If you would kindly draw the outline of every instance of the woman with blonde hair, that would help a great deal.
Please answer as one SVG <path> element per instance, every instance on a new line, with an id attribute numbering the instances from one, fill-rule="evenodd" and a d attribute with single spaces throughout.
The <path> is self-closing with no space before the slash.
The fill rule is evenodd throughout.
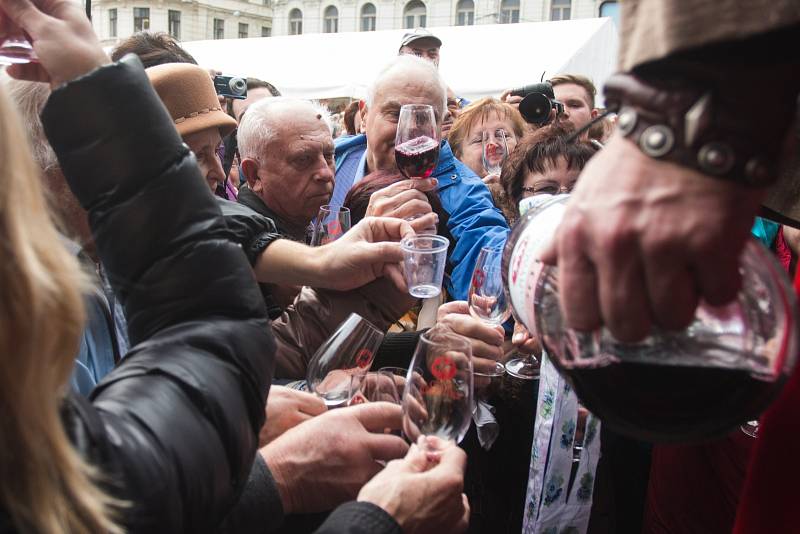
<path id="1" fill-rule="evenodd" d="M 38 179 L 20 125 L 4 93 L 0 92 L 0 383 L 0 531 L 60 533 L 131 532 L 215 532 L 238 498 L 253 465 L 272 369 L 272 342 L 263 304 L 244 254 L 226 238 L 226 229 L 216 204 L 137 58 L 110 64 L 79 4 L 54 0 L 0 0 L 0 17 L 7 17 L 30 37 L 40 62 L 8 67 L 10 77 L 50 83 L 54 90 L 41 116 L 44 128 L 74 194 L 88 211 L 98 253 L 127 312 L 133 351 L 93 391 L 89 400 L 69 392 L 67 385 L 83 322 L 82 277 L 74 257 L 65 251 L 47 214 Z"/>

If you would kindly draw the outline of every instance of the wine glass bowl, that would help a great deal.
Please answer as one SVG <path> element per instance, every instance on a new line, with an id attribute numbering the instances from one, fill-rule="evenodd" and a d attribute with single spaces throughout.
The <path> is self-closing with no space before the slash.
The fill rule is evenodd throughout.
<path id="1" fill-rule="evenodd" d="M 371 366 L 376 353 L 385 335 L 358 314 L 352 313 L 318 349 L 309 363 L 307 373 L 307 382 L 309 390 L 321 398 L 328 407 L 347 405 L 359 390 L 361 383 Z"/>
<path id="2" fill-rule="evenodd" d="M 449 444 L 456 444 L 464 437 L 470 425 L 473 406 L 473 374 L 470 343 L 467 339 L 440 328 L 435 327 L 421 336 L 413 357 L 403 393 L 403 430 L 407 438 L 426 450 L 439 450 Z"/>
<path id="3" fill-rule="evenodd" d="M 399 171 L 408 179 L 424 179 L 430 177 L 437 165 L 440 147 L 439 140 L 439 134 L 433 107 L 429 105 L 403 105 L 400 110 L 395 141 L 395 161 Z"/>
<path id="4" fill-rule="evenodd" d="M 511 313 L 503 283 L 502 274 L 502 257 L 503 251 L 502 247 L 483 247 L 480 252 L 475 265 L 468 295 L 469 312 L 472 316 L 491 326 L 501 325 L 509 318 Z"/>
<path id="5" fill-rule="evenodd" d="M 345 207 L 333 207 L 329 205 L 324 205 L 320 209 L 314 224 L 310 246 L 320 246 L 334 241 L 338 239 L 351 228 L 350 210 Z"/>

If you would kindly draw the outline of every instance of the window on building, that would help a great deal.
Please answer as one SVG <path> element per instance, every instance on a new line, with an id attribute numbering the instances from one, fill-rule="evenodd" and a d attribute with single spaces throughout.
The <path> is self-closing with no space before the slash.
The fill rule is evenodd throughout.
<path id="1" fill-rule="evenodd" d="M 263 0 L 263 5 L 267 7 L 272 7 L 272 0 Z"/>
<path id="2" fill-rule="evenodd" d="M 174 10 L 168 10 L 168 31 L 170 36 L 178 40 L 182 39 L 181 38 L 181 12 Z"/>
<path id="3" fill-rule="evenodd" d="M 113 9 L 109 9 L 109 37 L 117 37 L 117 29 L 118 13 L 116 8 L 111 8 Z"/>
<path id="4" fill-rule="evenodd" d="M 564 20 L 569 20 L 571 17 L 571 0 L 552 0 L 551 7 L 551 20 L 555 21 Z"/>
<path id="5" fill-rule="evenodd" d="M 224 19 L 220 19 L 214 18 L 213 21 L 213 25 L 214 39 L 224 39 L 224 23 L 225 23 Z"/>
<path id="6" fill-rule="evenodd" d="M 261 28 L 261 36 L 264 37 L 271 37 L 271 27 L 263 26 Z"/>
<path id="7" fill-rule="evenodd" d="M 376 9 L 373 3 L 366 3 L 361 7 L 360 27 L 361 31 L 376 31 Z"/>
<path id="8" fill-rule="evenodd" d="M 331 5 L 325 9 L 324 14 L 324 33 L 338 33 L 338 10 L 335 6 Z"/>
<path id="9" fill-rule="evenodd" d="M 419 0 L 412 0 L 405 5 L 404 12 L 404 19 L 405 23 L 404 27 L 407 29 L 413 29 L 418 27 L 422 28 L 426 27 L 426 6 Z"/>
<path id="10" fill-rule="evenodd" d="M 302 13 L 300 9 L 295 8 L 290 11 L 289 17 L 289 35 L 298 35 L 302 34 L 303 26 Z"/>
<path id="11" fill-rule="evenodd" d="M 245 23 L 239 23 L 238 26 L 238 38 L 242 39 L 243 38 L 248 38 L 249 30 L 249 24 Z"/>
<path id="12" fill-rule="evenodd" d="M 133 7 L 134 17 L 134 32 L 146 31 L 150 29 L 150 8 L 141 8 Z"/>
<path id="13" fill-rule="evenodd" d="M 599 17 L 608 17 L 612 18 L 619 28 L 620 22 L 620 10 L 618 1 L 614 0 L 615 1 L 605 1 L 600 4 L 599 13 Z"/>
<path id="14" fill-rule="evenodd" d="M 518 23 L 520 14 L 520 4 L 519 0 L 502 0 L 501 3 L 500 18 L 499 22 L 502 24 L 514 23 Z"/>
<path id="15" fill-rule="evenodd" d="M 461 26 L 474 25 L 474 10 L 475 8 L 473 0 L 459 0 L 456 11 L 456 25 Z"/>

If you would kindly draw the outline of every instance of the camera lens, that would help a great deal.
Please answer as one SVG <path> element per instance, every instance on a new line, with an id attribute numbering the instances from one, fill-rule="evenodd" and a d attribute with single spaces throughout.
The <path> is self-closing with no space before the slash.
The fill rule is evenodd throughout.
<path id="1" fill-rule="evenodd" d="M 527 122 L 540 125 L 544 124 L 548 122 L 552 106 L 551 100 L 545 95 L 541 93 L 530 93 L 519 103 L 519 111 Z"/>
<path id="2" fill-rule="evenodd" d="M 229 82 L 229 88 L 232 94 L 237 95 L 245 95 L 247 86 L 245 78 L 231 78 Z"/>

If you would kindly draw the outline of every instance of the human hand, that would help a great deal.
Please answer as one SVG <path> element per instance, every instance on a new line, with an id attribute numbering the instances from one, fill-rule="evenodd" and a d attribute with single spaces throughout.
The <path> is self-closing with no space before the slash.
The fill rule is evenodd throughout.
<path id="1" fill-rule="evenodd" d="M 764 192 L 706 176 L 687 168 L 649 158 L 627 139 L 616 134 L 585 168 L 575 189 L 555 238 L 539 257 L 548 264 L 559 264 L 560 301 L 569 327 L 588 332 L 604 324 L 619 341 L 636 342 L 649 334 L 653 323 L 670 330 L 682 329 L 692 321 L 699 298 L 713 305 L 724 305 L 736 297 L 741 281 L 738 260 Z"/>
<path id="2" fill-rule="evenodd" d="M 523 100 L 522 96 L 515 95 L 511 95 L 512 89 L 508 89 L 503 92 L 500 97 L 500 101 L 508 104 L 513 106 L 514 108 L 519 109 L 519 103 Z"/>
<path id="3" fill-rule="evenodd" d="M 385 217 L 366 217 L 337 240 L 333 242 L 314 249 L 314 255 L 318 277 L 314 286 L 343 291 L 358 288 L 382 276 L 389 278 L 401 292 L 407 291 L 404 277 L 400 267 L 403 257 L 402 249 L 398 241 L 415 233 L 411 224 L 401 219 Z M 429 214 L 417 220 L 428 225 L 433 224 L 435 214 Z"/>
<path id="4" fill-rule="evenodd" d="M 512 344 L 519 353 L 536 356 L 537 358 L 541 356 L 541 344 L 538 338 L 529 333 L 525 326 L 518 322 L 515 322 L 512 338 Z"/>
<path id="5" fill-rule="evenodd" d="M 482 178 L 482 181 L 487 185 L 494 183 L 498 184 L 502 183 L 500 181 L 500 175 L 498 174 L 488 174 Z"/>
<path id="6" fill-rule="evenodd" d="M 0 0 L 0 10 L 29 36 L 32 46 L 38 57 L 38 62 L 9 65 L 6 73 L 15 78 L 39 82 L 49 82 L 53 88 L 86 74 L 103 65 L 110 63 L 110 59 L 103 50 L 80 3 L 67 0 Z"/>
<path id="7" fill-rule="evenodd" d="M 439 307 L 437 314 L 437 323 L 453 332 L 469 339 L 471 345 L 473 366 L 475 373 L 491 374 L 495 368 L 495 362 L 499 361 L 503 355 L 502 346 L 505 334 L 501 326 L 489 326 L 469 314 L 469 307 L 467 301 L 452 301 Z M 475 377 L 474 386 L 479 389 L 489 385 L 489 380 Z"/>
<path id="8" fill-rule="evenodd" d="M 399 405 L 377 402 L 333 410 L 313 418 L 289 430 L 259 451 L 266 462 L 275 480 L 283 505 L 284 513 L 309 513 L 329 510 L 345 501 L 354 499 L 364 484 L 384 467 L 377 461 L 389 461 L 406 455 L 408 446 L 401 437 L 383 433 L 386 429 L 397 430 L 401 427 L 402 411 Z"/>
<path id="9" fill-rule="evenodd" d="M 436 452 L 434 457 L 413 445 L 404 459 L 392 461 L 359 492 L 358 501 L 370 502 L 382 508 L 395 519 L 405 534 L 438 534 L 442 532 L 454 533 L 466 531 L 468 525 L 470 508 L 466 497 L 463 493 L 463 480 L 466 463 L 466 455 L 458 446 L 450 446 Z"/>
<path id="10" fill-rule="evenodd" d="M 266 406 L 266 421 L 259 434 L 259 447 L 263 447 L 288 430 L 316 416 L 326 412 L 327 408 L 323 400 L 312 394 L 281 386 L 272 385 L 270 389 Z"/>
<path id="11" fill-rule="evenodd" d="M 436 179 L 431 178 L 423 180 L 413 179 L 402 180 L 373 193 L 366 211 L 366 216 L 378 216 L 405 219 L 432 213 L 432 209 L 424 193 L 435 189 L 438 183 Z M 416 232 L 425 227 L 417 225 L 417 219 L 412 224 Z M 438 216 L 434 224 L 438 223 Z"/>

